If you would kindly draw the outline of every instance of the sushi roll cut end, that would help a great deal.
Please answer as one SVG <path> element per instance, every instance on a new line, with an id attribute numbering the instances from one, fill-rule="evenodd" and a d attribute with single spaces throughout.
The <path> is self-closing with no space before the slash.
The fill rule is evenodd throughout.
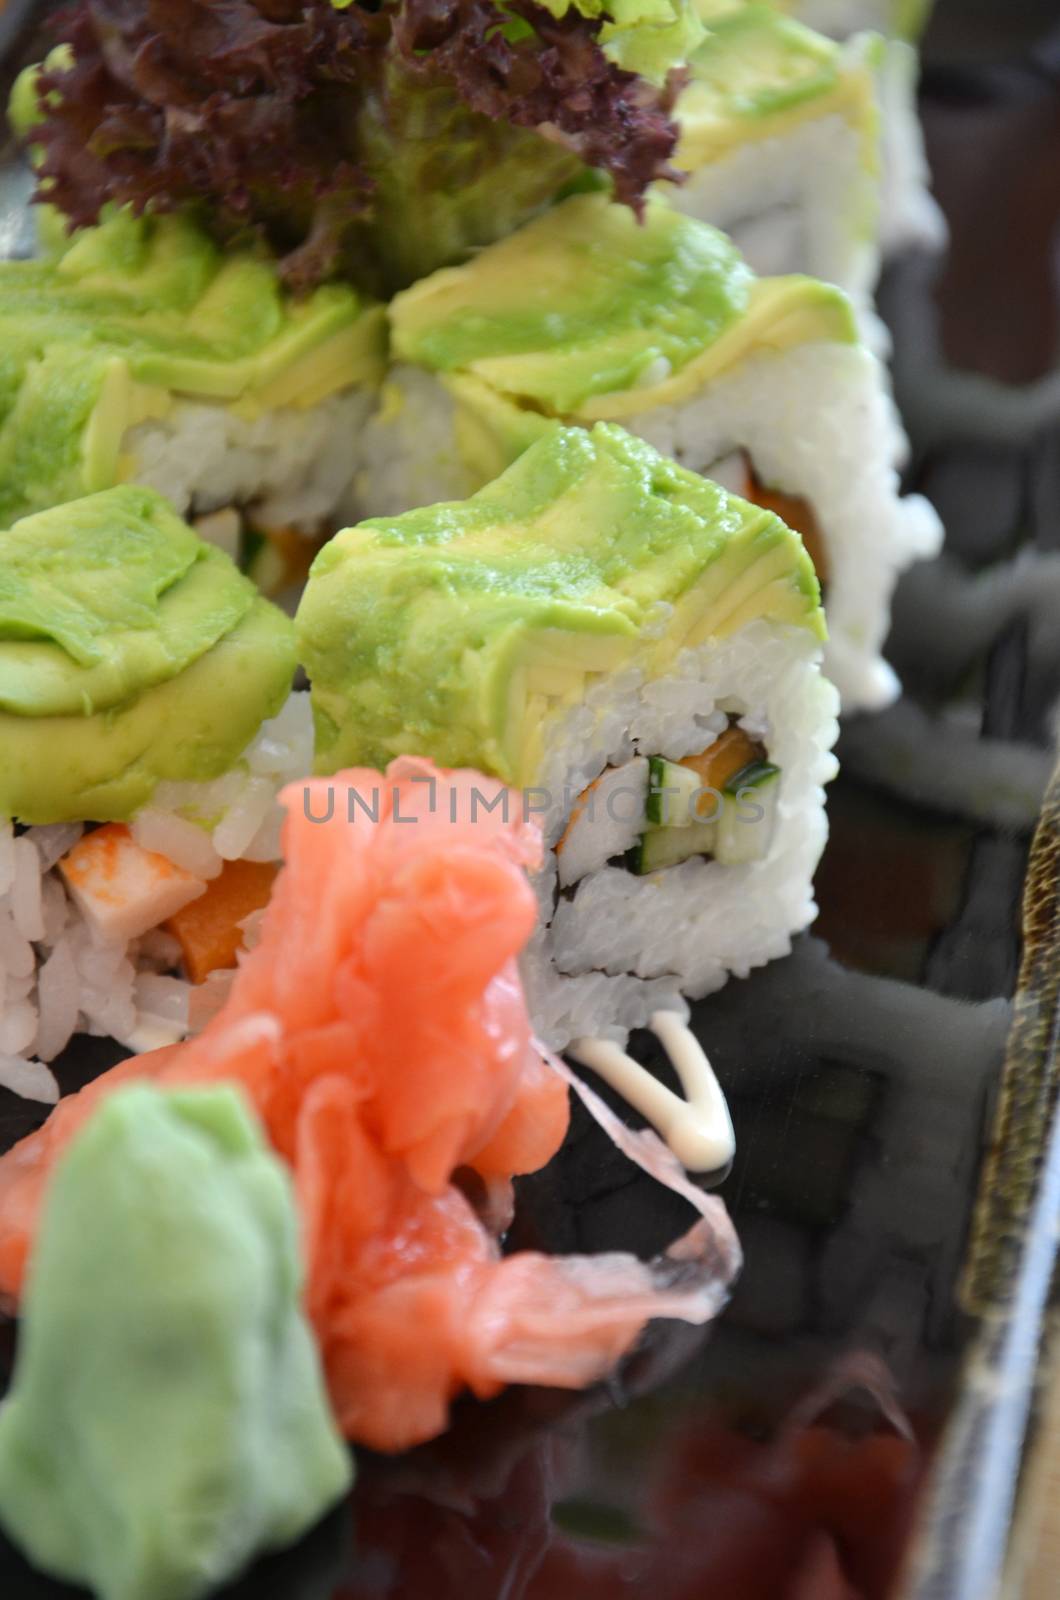
<path id="1" fill-rule="evenodd" d="M 338 536 L 318 557 L 295 621 L 311 680 L 320 771 L 387 762 L 399 753 L 424 755 L 447 767 L 477 767 L 517 787 L 524 812 L 542 823 L 550 850 L 537 880 L 541 925 L 523 964 L 538 1032 L 553 1046 L 612 1029 L 618 1038 L 684 993 L 699 994 L 787 949 L 791 934 L 814 915 L 810 879 L 825 838 L 822 785 L 833 775 L 836 695 L 819 672 L 824 625 L 815 573 L 801 541 L 777 516 L 680 467 L 612 424 L 586 431 L 554 425 L 501 476 L 469 499 L 365 523 Z"/>

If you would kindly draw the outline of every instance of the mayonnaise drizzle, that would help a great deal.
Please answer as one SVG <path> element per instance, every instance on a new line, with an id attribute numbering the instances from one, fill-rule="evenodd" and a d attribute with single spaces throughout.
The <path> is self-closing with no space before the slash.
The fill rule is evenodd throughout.
<path id="1" fill-rule="evenodd" d="M 722 1088 L 699 1042 L 678 1013 L 671 1011 L 654 1012 L 648 1024 L 666 1051 L 682 1083 L 686 1099 L 679 1097 L 611 1040 L 580 1037 L 569 1046 L 568 1054 L 603 1078 L 654 1126 L 679 1161 L 690 1171 L 703 1172 L 719 1169 L 733 1158 L 736 1137 Z"/>

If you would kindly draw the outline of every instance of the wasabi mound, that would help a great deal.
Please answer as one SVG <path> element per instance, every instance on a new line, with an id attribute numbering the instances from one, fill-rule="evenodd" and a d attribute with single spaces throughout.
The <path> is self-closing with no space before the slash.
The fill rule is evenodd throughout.
<path id="1" fill-rule="evenodd" d="M 294 1542 L 348 1488 L 352 1467 L 329 1414 L 313 1340 L 301 1310 L 294 1202 L 281 1165 L 266 1149 L 236 1090 L 225 1086 L 169 1094 L 136 1084 L 104 1100 L 55 1169 L 31 1266 L 12 1396 L 0 1412 L 0 1520 L 34 1563 L 55 1576 L 90 1587 L 104 1600 L 194 1600 L 239 1571 L 256 1552 Z"/>

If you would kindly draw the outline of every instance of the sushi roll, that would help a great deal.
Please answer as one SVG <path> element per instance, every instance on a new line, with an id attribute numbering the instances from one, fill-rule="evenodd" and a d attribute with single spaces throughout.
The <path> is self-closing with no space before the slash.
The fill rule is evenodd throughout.
<path id="1" fill-rule="evenodd" d="M 893 37 L 915 42 L 924 30 L 932 9 L 933 0 L 773 0 L 778 9 L 791 13 L 808 26 L 837 39 L 846 38 L 856 31 L 871 29 L 889 38 Z"/>
<path id="2" fill-rule="evenodd" d="M 937 251 L 945 246 L 947 231 L 942 213 L 930 192 L 930 177 L 917 105 L 919 58 L 917 42 L 927 24 L 933 0 L 795 0 L 787 9 L 810 27 L 841 41 L 861 30 L 871 29 L 882 35 L 885 43 L 874 64 L 881 117 L 883 179 L 880 242 L 887 257 L 911 248 Z"/>
<path id="3" fill-rule="evenodd" d="M 859 342 L 850 303 L 838 289 L 806 277 L 756 278 L 726 236 L 655 201 L 643 225 L 599 195 L 571 199 L 463 267 L 438 273 L 395 298 L 389 315 L 396 358 L 379 412 L 365 432 L 366 468 L 358 480 L 358 502 L 375 516 L 469 493 L 498 473 L 556 418 L 588 426 L 599 420 L 618 422 L 676 460 L 778 510 L 802 531 L 826 594 L 830 629 L 826 665 L 848 710 L 883 706 L 898 694 L 898 681 L 882 656 L 893 587 L 902 568 L 939 550 L 943 531 L 932 508 L 920 497 L 901 498 L 895 462 L 903 442 L 879 360 Z"/>
<path id="4" fill-rule="evenodd" d="M 332 284 L 298 301 L 285 292 L 269 259 L 249 252 L 223 253 L 185 216 L 134 217 L 122 212 L 96 228 L 83 230 L 41 260 L 0 262 L 0 335 L 5 353 L 4 405 L 0 422 L 0 525 L 126 481 L 150 486 L 167 495 L 180 514 L 249 509 L 256 540 L 236 516 L 213 517 L 205 533 L 249 563 L 261 553 L 260 529 L 314 532 L 331 514 L 350 481 L 351 449 L 370 410 L 383 365 L 383 309 L 364 302 L 352 288 Z"/>
<path id="5" fill-rule="evenodd" d="M 535 1027 L 553 1048 L 587 1036 L 620 1039 L 658 1011 L 703 994 L 783 953 L 815 914 L 811 879 L 826 838 L 823 785 L 834 775 L 838 696 L 819 670 L 825 626 L 813 567 L 799 538 L 776 515 L 683 468 L 616 426 L 572 429 L 553 423 L 512 467 L 469 499 L 370 521 L 337 535 L 316 558 L 295 622 L 311 685 L 320 773 L 362 764 L 382 769 L 398 753 L 425 755 L 443 767 L 479 769 L 519 789 L 526 813 L 541 822 L 549 849 L 536 881 L 542 922 L 522 963 Z"/>
<path id="6" fill-rule="evenodd" d="M 751 266 L 760 273 L 806 272 L 839 286 L 852 297 L 868 329 L 875 329 L 871 300 L 880 268 L 878 123 L 873 72 L 883 41 L 864 35 L 842 46 L 763 5 L 752 5 L 712 19 L 710 32 L 689 60 L 689 81 L 676 106 L 682 136 L 674 163 L 690 176 L 684 185 L 666 189 L 666 196 L 679 210 L 728 231 Z"/>
<path id="7" fill-rule="evenodd" d="M 267 899 L 279 852 L 278 786 L 310 763 L 312 736 L 306 694 L 290 695 L 295 658 L 292 623 L 220 551 L 204 542 L 152 490 L 121 486 L 21 520 L 0 537 L 0 1081 L 29 1093 L 54 1094 L 54 1079 L 40 1064 L 56 1057 L 76 1030 L 107 1035 L 135 1049 L 181 1037 L 190 1022 L 191 987 L 176 972 L 199 979 L 234 963 L 243 919 Z"/>

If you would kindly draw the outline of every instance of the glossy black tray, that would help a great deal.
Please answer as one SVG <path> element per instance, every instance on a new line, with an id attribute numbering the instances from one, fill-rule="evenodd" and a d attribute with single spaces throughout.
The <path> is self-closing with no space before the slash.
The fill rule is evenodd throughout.
<path id="1" fill-rule="evenodd" d="M 954 256 L 945 268 L 913 257 L 890 272 L 883 300 L 895 334 L 898 396 L 915 429 L 911 484 L 933 495 L 950 528 L 946 565 L 903 584 L 891 649 L 908 694 L 890 713 L 846 725 L 831 803 L 832 837 L 819 875 L 820 921 L 789 956 L 697 1007 L 695 1025 L 729 1093 L 739 1150 L 722 1192 L 745 1245 L 746 1266 L 726 1313 L 706 1331 L 658 1325 L 612 1383 L 583 1395 L 514 1391 L 488 1406 L 461 1403 L 449 1436 L 391 1462 L 360 1452 L 358 1489 L 301 1547 L 261 1564 L 229 1593 L 255 1600 L 586 1600 L 591 1596 L 737 1600 L 977 1600 L 996 1591 L 1033 1403 L 1039 1340 L 1053 1272 L 1060 1201 L 1060 1131 L 1054 1111 L 1060 1028 L 1060 789 L 1048 790 L 1060 678 L 1060 618 L 1005 605 L 984 627 L 961 626 L 976 577 L 995 564 L 1039 560 L 1060 549 L 1060 404 L 1051 405 L 1059 321 L 1042 252 L 1044 196 L 1060 211 L 1055 151 L 1060 122 L 1060 52 L 1047 43 L 1056 5 L 957 0 L 940 6 L 928 44 L 924 110 L 941 193 L 954 225 Z M 523 1182 L 511 1247 L 657 1250 L 690 1221 L 686 1206 L 630 1168 L 576 1106 L 570 1140 L 547 1173 Z M 30 1573 L 10 1546 L 0 1544 L 0 1596 L 38 1600 L 71 1592 Z M 104 1045 L 85 1042 L 60 1065 L 64 1089 L 76 1087 L 110 1060 Z M 41 1110 L 0 1092 L 0 1148 L 39 1123 Z M 1007 248 L 992 262 L 971 220 L 1004 206 Z"/>

